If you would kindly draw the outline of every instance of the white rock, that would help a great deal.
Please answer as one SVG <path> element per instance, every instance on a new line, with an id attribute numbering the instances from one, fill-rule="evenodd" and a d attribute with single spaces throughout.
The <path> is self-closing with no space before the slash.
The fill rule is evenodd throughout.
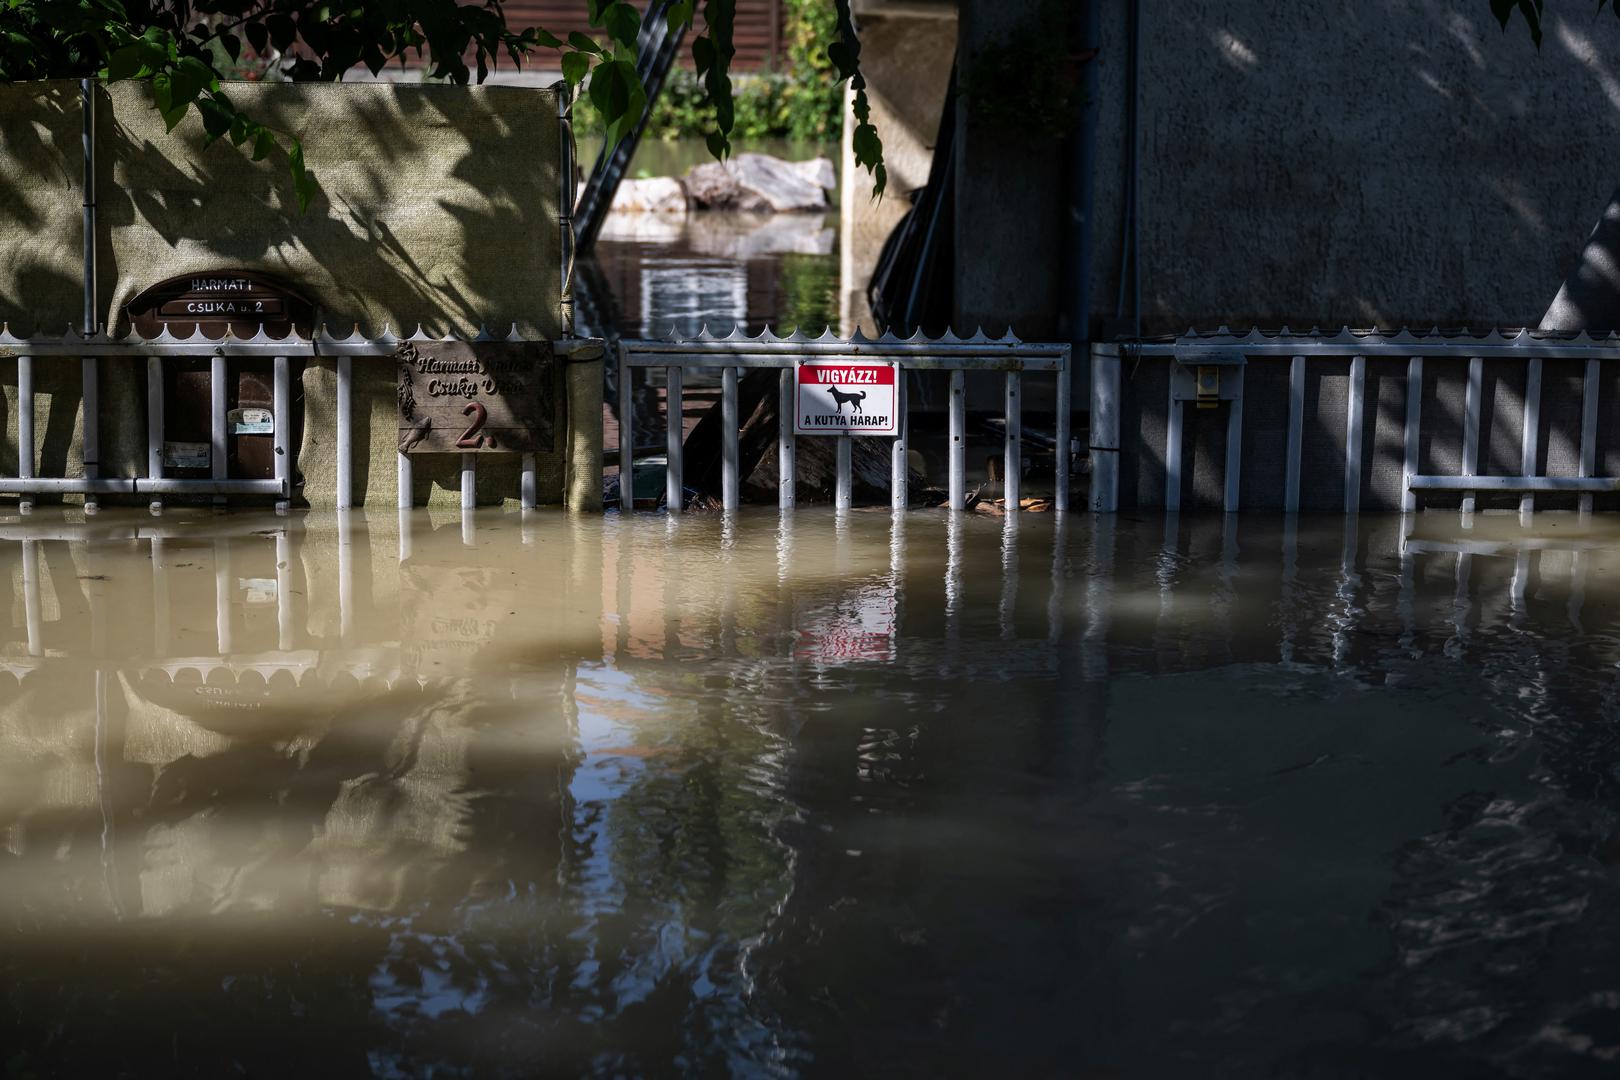
<path id="1" fill-rule="evenodd" d="M 664 177 L 642 179 L 625 179 L 620 182 L 612 203 L 611 210 L 616 213 L 642 213 L 684 215 L 688 207 L 685 187 L 679 179 Z"/>
<path id="2" fill-rule="evenodd" d="M 823 169 L 814 162 L 791 162 L 759 153 L 742 153 L 727 162 L 704 163 L 692 168 L 685 179 L 694 207 L 710 209 L 727 209 L 760 212 L 775 212 L 824 209 L 828 204 L 827 192 L 830 186 L 824 182 L 831 173 L 831 162 Z"/>
<path id="3" fill-rule="evenodd" d="M 816 158 L 791 163 L 796 170 L 809 182 L 814 184 L 829 192 L 837 188 L 837 176 L 835 167 L 832 161 L 826 158 Z"/>

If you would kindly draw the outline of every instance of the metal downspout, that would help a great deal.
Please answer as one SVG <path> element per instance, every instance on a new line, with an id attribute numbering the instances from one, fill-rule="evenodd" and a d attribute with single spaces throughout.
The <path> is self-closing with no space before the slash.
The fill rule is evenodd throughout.
<path id="1" fill-rule="evenodd" d="M 1123 322 L 1127 312 L 1127 295 L 1129 291 L 1132 337 L 1141 338 L 1140 203 L 1138 192 L 1140 181 L 1139 131 L 1140 0 L 1131 0 L 1127 25 L 1128 52 L 1125 100 L 1126 128 L 1124 178 L 1125 193 L 1120 248 L 1119 276 L 1115 312 L 1116 322 Z"/>
<path id="2" fill-rule="evenodd" d="M 95 125 L 94 116 L 93 81 L 87 78 L 81 80 L 83 181 L 83 306 L 81 327 L 84 336 L 93 336 L 97 330 L 96 301 L 96 235 Z"/>
<path id="3" fill-rule="evenodd" d="M 1141 303 L 1141 201 L 1140 197 L 1141 175 L 1141 126 L 1140 117 L 1142 34 L 1142 13 L 1141 0 L 1133 0 L 1131 13 L 1132 23 L 1132 38 L 1130 96 L 1130 130 L 1132 173 L 1131 190 L 1131 262 L 1133 273 L 1133 335 L 1140 341 L 1142 334 Z"/>
<path id="4" fill-rule="evenodd" d="M 1069 338 L 1073 344 L 1071 363 L 1083 380 L 1073 386 L 1073 394 L 1083 402 L 1089 398 L 1089 367 L 1094 263 L 1096 180 L 1095 176 L 1098 84 L 1097 50 L 1100 33 L 1100 0 L 1087 0 L 1081 11 L 1079 51 L 1085 66 L 1077 134 L 1072 147 L 1073 188 L 1075 203 L 1071 219 L 1071 242 L 1074 268 L 1069 299 Z"/>
<path id="5" fill-rule="evenodd" d="M 97 313 L 96 188 L 94 80 L 85 78 L 80 83 L 82 113 L 83 197 L 83 303 L 81 331 L 85 337 L 94 336 L 100 328 Z M 99 475 L 99 428 L 98 357 L 82 357 L 81 361 L 82 397 L 82 457 L 85 478 L 94 479 Z M 98 499 L 87 493 L 84 504 L 86 513 L 94 513 L 98 508 Z"/>

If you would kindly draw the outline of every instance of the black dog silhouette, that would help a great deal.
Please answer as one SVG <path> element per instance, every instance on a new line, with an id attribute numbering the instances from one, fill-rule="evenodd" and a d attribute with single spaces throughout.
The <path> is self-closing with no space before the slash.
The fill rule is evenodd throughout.
<path id="1" fill-rule="evenodd" d="M 854 414 L 863 412 L 860 402 L 866 397 L 866 392 L 843 392 L 834 387 L 829 387 L 829 391 L 836 404 L 836 412 L 841 414 L 843 405 L 846 401 L 852 404 Z"/>

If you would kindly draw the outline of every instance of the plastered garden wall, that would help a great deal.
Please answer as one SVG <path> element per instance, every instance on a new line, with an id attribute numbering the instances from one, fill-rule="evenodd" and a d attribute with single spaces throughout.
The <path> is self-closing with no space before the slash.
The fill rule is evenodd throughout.
<path id="1" fill-rule="evenodd" d="M 201 121 L 193 114 L 170 134 L 140 83 L 96 87 L 97 266 L 96 311 L 112 334 L 127 330 L 123 305 L 150 285 L 176 275 L 235 268 L 275 275 L 309 298 L 335 332 L 413 332 L 473 335 L 482 327 L 553 339 L 563 333 L 558 207 L 562 153 L 556 92 L 548 89 L 428 85 L 243 83 L 228 87 L 234 103 L 270 127 L 299 134 L 320 190 L 306 212 L 299 213 L 282 157 L 257 162 L 224 141 L 204 148 Z M 0 316 L 16 334 L 59 333 L 82 321 L 80 103 L 76 82 L 0 85 Z M 357 360 L 354 365 L 357 432 L 355 495 L 393 499 L 395 480 L 394 380 L 391 364 Z M 145 376 L 130 361 L 101 360 L 101 468 L 106 475 L 140 475 L 144 461 Z M 78 363 L 38 361 L 35 376 L 40 475 L 79 475 Z M 334 495 L 332 431 L 336 382 L 332 362 L 317 360 L 304 370 L 303 498 L 313 507 L 330 506 Z M 590 432 L 599 428 L 599 388 L 590 423 L 575 424 L 571 389 L 590 380 L 566 377 L 559 366 L 557 442 L 552 452 L 536 455 L 541 502 L 564 501 L 569 459 L 591 454 Z M 417 459 L 418 502 L 449 503 L 458 499 L 459 472 L 453 455 Z M 517 500 L 519 462 L 505 457 L 480 462 L 479 502 Z M 16 468 L 16 421 L 8 407 L 0 470 Z M 13 398 L 16 363 L 0 363 L 0 386 Z M 600 493 L 576 483 L 571 505 L 590 505 Z"/>

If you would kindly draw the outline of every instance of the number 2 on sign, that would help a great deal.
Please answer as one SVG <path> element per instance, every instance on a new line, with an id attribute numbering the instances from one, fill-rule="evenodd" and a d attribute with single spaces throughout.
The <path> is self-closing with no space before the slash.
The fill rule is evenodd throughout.
<path id="1" fill-rule="evenodd" d="M 487 411 L 484 405 L 477 401 L 470 401 L 463 410 L 463 414 L 473 417 L 472 421 L 460 436 L 455 445 L 463 449 L 477 449 L 482 446 L 485 436 L 479 434 L 487 419 Z"/>

